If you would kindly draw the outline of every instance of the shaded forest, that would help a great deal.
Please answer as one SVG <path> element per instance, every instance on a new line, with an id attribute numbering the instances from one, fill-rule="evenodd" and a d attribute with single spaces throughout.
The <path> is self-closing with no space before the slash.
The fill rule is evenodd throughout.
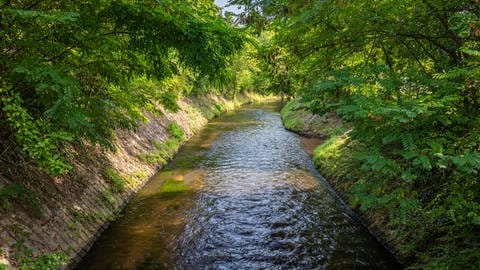
<path id="1" fill-rule="evenodd" d="M 71 167 L 63 151 L 66 145 L 86 141 L 112 150 L 115 129 L 134 129 L 146 119 L 145 113 L 154 112 L 159 104 L 172 111 L 178 110 L 177 100 L 212 93 L 232 97 L 246 91 L 297 98 L 314 114 L 336 114 L 349 128 L 344 133 L 333 136 L 317 150 L 321 159 L 337 159 L 342 170 L 355 171 L 353 183 L 349 188 L 358 210 L 382 213 L 388 219 L 388 229 L 398 240 L 397 244 L 410 269 L 467 269 L 480 267 L 480 67 L 480 3 L 476 0 L 357 0 L 353 1 L 333 0 L 229 0 L 230 4 L 244 7 L 238 14 L 222 11 L 210 0 L 176 1 L 172 0 L 62 1 L 2 0 L 0 7 L 0 159 L 8 151 L 27 158 L 52 176 L 68 174 Z"/>

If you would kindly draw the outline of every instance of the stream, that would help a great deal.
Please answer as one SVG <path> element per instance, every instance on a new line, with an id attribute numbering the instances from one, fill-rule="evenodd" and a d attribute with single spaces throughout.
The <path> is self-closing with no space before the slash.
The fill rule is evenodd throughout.
<path id="1" fill-rule="evenodd" d="M 402 269 L 393 257 L 359 222 L 357 217 L 346 207 L 315 169 L 308 152 L 312 142 L 284 129 L 279 116 L 279 103 L 265 103 L 245 106 L 213 120 L 183 146 L 173 160 L 149 181 L 145 186 L 127 205 L 117 220 L 105 231 L 79 265 L 77 269 Z"/>

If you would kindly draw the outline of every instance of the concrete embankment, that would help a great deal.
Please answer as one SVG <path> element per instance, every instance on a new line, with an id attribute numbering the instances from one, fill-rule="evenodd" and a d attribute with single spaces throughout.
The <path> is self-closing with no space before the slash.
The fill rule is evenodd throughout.
<path id="1" fill-rule="evenodd" d="M 148 122 L 141 125 L 135 132 L 127 131 L 116 132 L 115 151 L 108 151 L 98 146 L 84 143 L 67 146 L 66 152 L 73 169 L 69 174 L 57 177 L 51 177 L 39 170 L 31 160 L 25 160 L 17 155 L 12 155 L 16 160 L 0 160 L 1 171 L 0 180 L 0 269 L 31 268 L 36 269 L 60 264 L 65 262 L 72 266 L 85 254 L 99 235 L 116 216 L 128 200 L 168 161 L 181 145 L 183 141 L 187 140 L 213 117 L 244 103 L 260 101 L 266 98 L 253 94 L 245 94 L 233 100 L 212 96 L 192 99 L 188 98 L 179 101 L 180 110 L 174 113 L 161 109 L 162 115 L 148 114 Z"/>

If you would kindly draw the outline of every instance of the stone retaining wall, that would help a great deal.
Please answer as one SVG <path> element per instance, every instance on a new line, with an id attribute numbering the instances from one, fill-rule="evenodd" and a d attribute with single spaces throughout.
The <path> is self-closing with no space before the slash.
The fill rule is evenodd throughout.
<path id="1" fill-rule="evenodd" d="M 0 176 L 0 189 L 14 185 L 26 187 L 27 193 L 14 193 L 6 197 L 8 204 L 0 213 L 0 268 L 13 269 L 18 268 L 22 260 L 35 259 L 42 255 L 48 256 L 56 252 L 66 253 L 70 259 L 70 268 L 82 258 L 109 223 L 130 199 L 160 168 L 159 164 L 152 164 L 139 158 L 139 155 L 155 151 L 154 142 L 164 142 L 168 137 L 167 125 L 174 121 L 183 129 L 187 140 L 222 110 L 229 110 L 241 104 L 263 98 L 255 95 L 245 95 L 233 101 L 214 96 L 197 99 L 185 99 L 179 102 L 180 112 L 173 113 L 162 110 L 163 115 L 157 116 L 150 114 L 148 123 L 142 124 L 136 132 L 120 131 L 116 133 L 115 151 L 109 151 L 93 145 L 80 144 L 69 147 L 67 156 L 74 168 L 68 175 L 52 178 L 36 168 L 32 161 L 21 161 L 13 163 L 9 166 L 10 172 L 1 175 L 12 175 L 8 179 Z M 112 169 L 124 180 L 124 191 L 115 191 L 105 172 L 106 167 Z M 5 167 L 9 164 L 0 164 Z"/>

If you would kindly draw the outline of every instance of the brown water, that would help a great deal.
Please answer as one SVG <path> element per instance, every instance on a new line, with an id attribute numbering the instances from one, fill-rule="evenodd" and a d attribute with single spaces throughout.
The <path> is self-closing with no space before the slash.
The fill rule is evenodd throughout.
<path id="1" fill-rule="evenodd" d="M 121 215 L 99 239 L 77 269 L 396 269 L 401 268 L 393 258 L 358 222 L 355 217 L 329 188 L 315 169 L 299 137 L 283 128 L 278 111 L 278 105 L 272 104 L 248 106 L 214 120 L 182 148 L 173 161 L 154 177 L 129 203 Z"/>

